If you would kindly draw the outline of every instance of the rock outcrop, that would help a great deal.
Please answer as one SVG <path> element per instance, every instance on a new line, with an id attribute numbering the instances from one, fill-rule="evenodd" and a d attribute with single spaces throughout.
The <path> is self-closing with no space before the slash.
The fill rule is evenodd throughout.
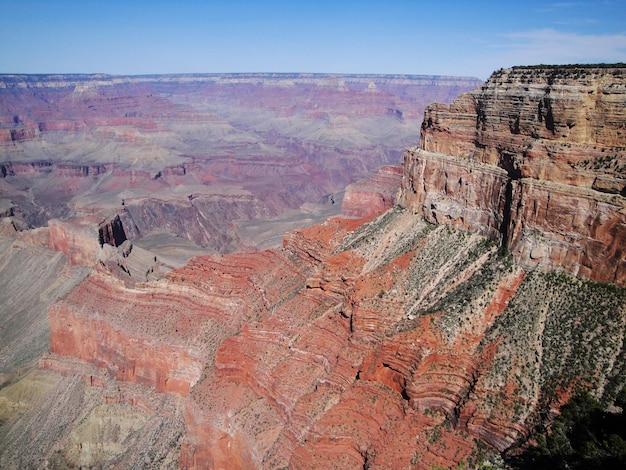
<path id="1" fill-rule="evenodd" d="M 391 208 L 397 203 L 397 198 L 402 176 L 402 167 L 398 166 L 384 166 L 370 178 L 348 185 L 346 188 L 342 204 L 341 214 L 345 216 L 363 218 L 369 217 Z"/>
<path id="2" fill-rule="evenodd" d="M 100 224 L 98 231 L 98 236 L 100 245 L 103 246 L 105 243 L 115 247 L 122 245 L 127 239 L 127 238 L 122 221 L 118 214 L 110 219 Z"/>
<path id="3" fill-rule="evenodd" d="M 97 218 L 93 217 L 86 217 L 68 221 L 64 221 L 57 219 L 52 219 L 48 221 L 49 238 L 50 248 L 65 254 L 70 265 L 85 266 L 93 266 L 100 257 L 101 249 L 97 227 L 98 225 Z"/>
<path id="4" fill-rule="evenodd" d="M 436 223 L 443 223 L 482 233 L 500 242 L 528 267 L 539 265 L 548 269 L 561 269 L 596 280 L 624 285 L 626 280 L 626 159 L 624 125 L 626 102 L 626 69 L 622 66 L 585 66 L 557 67 L 521 67 L 495 72 L 481 88 L 463 95 L 449 105 L 434 104 L 426 109 L 419 147 L 406 150 L 401 202 Z"/>

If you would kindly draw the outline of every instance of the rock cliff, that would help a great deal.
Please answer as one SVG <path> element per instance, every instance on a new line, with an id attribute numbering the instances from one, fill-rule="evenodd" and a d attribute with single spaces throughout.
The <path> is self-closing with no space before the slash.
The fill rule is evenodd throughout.
<path id="1" fill-rule="evenodd" d="M 44 368 L 72 375 L 78 373 L 89 386 L 105 387 L 111 378 L 183 397 L 175 411 L 184 415 L 184 431 L 180 437 L 179 465 L 184 468 L 224 467 L 237 468 L 364 468 L 426 468 L 455 465 L 462 461 L 477 465 L 524 440 L 530 428 L 553 414 L 579 383 L 610 401 L 624 384 L 622 338 L 626 331 L 625 290 L 561 275 L 525 270 L 487 238 L 428 223 L 407 210 L 396 207 L 365 223 L 355 219 L 336 219 L 287 236 L 283 249 L 258 253 L 198 258 L 159 281 L 127 287 L 105 271 L 93 273 L 50 311 L 52 355 L 41 360 Z M 122 461 L 128 463 L 141 451 L 130 449 Z M 56 457 L 72 463 L 72 455 L 65 451 Z M 88 363 L 67 363 L 74 356 Z"/>
<path id="2" fill-rule="evenodd" d="M 449 105 L 434 104 L 428 107 L 425 113 L 419 147 L 406 150 L 401 202 L 436 223 L 443 223 L 482 233 L 500 242 L 528 267 L 539 265 L 548 269 L 561 269 L 596 280 L 624 285 L 626 281 L 626 145 L 624 126 L 626 103 L 626 69 L 622 66 L 581 66 L 559 67 L 537 66 L 496 71 L 481 88 L 463 95 Z"/>
<path id="3" fill-rule="evenodd" d="M 397 203 L 398 196 L 402 175 L 402 168 L 399 166 L 384 166 L 370 178 L 351 184 L 347 186 L 344 195 L 341 212 L 343 216 L 363 218 L 368 217 L 389 209 Z"/>

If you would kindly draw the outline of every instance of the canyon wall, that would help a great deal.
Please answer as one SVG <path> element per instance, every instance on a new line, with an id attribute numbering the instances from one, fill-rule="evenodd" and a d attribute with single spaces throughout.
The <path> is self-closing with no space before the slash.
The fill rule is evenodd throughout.
<path id="1" fill-rule="evenodd" d="M 180 468 L 364 468 L 414 468 L 451 467 L 463 461 L 475 467 L 524 442 L 532 427 L 551 418 L 579 385 L 610 402 L 626 383 L 622 342 L 626 329 L 625 290 L 568 276 L 525 270 L 488 238 L 441 225 L 435 226 L 398 205 L 365 223 L 362 219 L 330 219 L 325 223 L 288 234 L 281 249 L 254 253 L 199 257 L 160 280 L 128 286 L 104 268 L 95 271 L 50 309 L 51 353 L 41 358 L 41 373 L 81 376 L 94 409 L 121 402 L 131 404 L 127 411 L 163 420 L 178 416 L 184 422 L 175 442 L 168 433 L 159 438 L 171 445 L 160 453 L 175 454 Z M 63 424 L 66 436 L 56 440 L 34 433 L 50 449 L 64 449 L 52 455 L 66 465 L 77 461 L 69 446 L 77 442 L 88 448 L 91 436 L 82 430 L 80 416 Z M 133 464 L 146 452 L 130 440 L 124 445 L 103 433 L 100 446 L 118 446 L 116 461 L 123 466 Z M 113 457 L 82 452 L 83 463 L 106 465 Z M 175 396 L 176 406 L 168 411 L 154 405 L 160 395 Z M 125 431 L 137 440 L 146 424 L 144 417 Z M 127 421 L 114 409 L 102 430 Z M 7 462 L 27 458 L 8 449 L 2 457 Z M 26 417 L 10 428 L 9 437 L 29 421 Z M 123 395 L 112 393 L 116 383 L 122 385 Z M 173 428 L 165 424 L 159 436 Z"/>
<path id="2" fill-rule="evenodd" d="M 363 218 L 368 217 L 389 209 L 397 203 L 399 189 L 402 177 L 402 167 L 386 165 L 377 171 L 373 176 L 367 179 L 351 184 L 346 187 L 342 203 L 341 214 L 348 217 L 354 217 Z"/>
<path id="3" fill-rule="evenodd" d="M 560 67 L 513 67 L 495 72 L 483 86 L 460 97 L 449 105 L 435 104 L 428 107 L 423 121 L 419 147 L 409 148 L 405 153 L 401 203 L 436 223 L 443 223 L 481 233 L 499 241 L 528 267 L 539 265 L 547 269 L 562 269 L 594 280 L 626 284 L 626 161 L 626 69 L 622 66 L 582 66 Z"/>

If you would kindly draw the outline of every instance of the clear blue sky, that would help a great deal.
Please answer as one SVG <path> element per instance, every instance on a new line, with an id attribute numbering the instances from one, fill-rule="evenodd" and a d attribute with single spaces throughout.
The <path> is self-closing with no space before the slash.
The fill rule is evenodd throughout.
<path id="1" fill-rule="evenodd" d="M 385 73 L 456 75 L 476 76 L 483 79 L 500 67 L 546 63 L 626 62 L 626 0 L 555 2 L 494 0 L 490 1 L 382 1 L 270 0 L 260 1 L 122 0 L 0 0 L 0 73 L 108 73 L 112 74 L 262 72 Z"/>

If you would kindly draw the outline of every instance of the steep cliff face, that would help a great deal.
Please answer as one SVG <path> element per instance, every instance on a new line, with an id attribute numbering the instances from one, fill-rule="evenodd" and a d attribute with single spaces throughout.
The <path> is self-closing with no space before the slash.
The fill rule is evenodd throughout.
<path id="1" fill-rule="evenodd" d="M 50 248 L 65 254 L 70 265 L 85 266 L 93 266 L 100 256 L 100 248 L 98 232 L 97 228 L 99 219 L 94 217 L 86 217 L 69 221 L 64 221 L 57 219 L 53 219 L 48 222 L 49 238 Z"/>
<path id="2" fill-rule="evenodd" d="M 569 67 L 521 67 L 495 72 L 481 88 L 463 95 L 450 105 L 433 104 L 426 109 L 419 147 L 406 150 L 402 203 L 437 223 L 444 223 L 482 233 L 500 241 L 527 266 L 541 265 L 548 269 L 559 268 L 600 281 L 626 284 L 626 263 L 624 249 L 626 241 L 626 135 L 624 128 L 626 101 L 626 69 L 619 66 L 573 66 Z"/>
<path id="3" fill-rule="evenodd" d="M 357 182 L 347 186 L 344 195 L 341 212 L 344 216 L 364 218 L 374 215 L 390 208 L 397 203 L 397 198 L 402 176 L 402 167 L 398 166 L 384 166 L 376 173 L 371 177 L 365 180 Z"/>
<path id="4" fill-rule="evenodd" d="M 119 215 L 116 216 L 100 224 L 98 230 L 98 236 L 101 247 L 106 243 L 115 247 L 120 246 L 127 238 L 122 221 Z"/>

